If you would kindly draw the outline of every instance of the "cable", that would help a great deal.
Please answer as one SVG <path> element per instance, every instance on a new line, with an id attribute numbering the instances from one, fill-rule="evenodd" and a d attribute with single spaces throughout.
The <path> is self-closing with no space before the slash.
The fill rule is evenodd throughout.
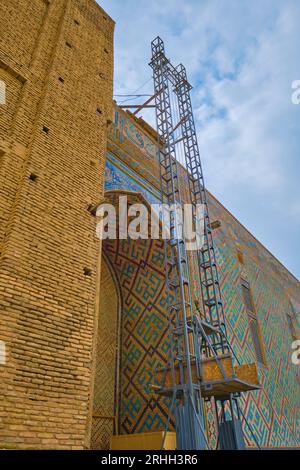
<path id="1" fill-rule="evenodd" d="M 189 396 L 189 398 L 191 402 L 193 409 L 195 415 L 199 425 L 200 429 L 205 441 L 206 445 L 208 449 L 208 450 L 212 450 L 210 446 L 206 435 L 204 430 L 200 419 L 196 410 L 195 405 L 193 401 L 191 396 Z"/>
<path id="2" fill-rule="evenodd" d="M 131 96 L 136 94 L 136 92 L 140 90 L 142 88 L 147 84 L 148 84 L 151 79 L 152 81 L 152 75 L 149 79 L 135 90 L 134 91 L 131 95 L 127 95 L 127 96 Z M 129 99 L 131 98 L 127 99 L 123 101 L 120 102 L 120 104 L 124 103 L 125 102 L 131 100 Z"/>
<path id="3" fill-rule="evenodd" d="M 242 415 L 249 429 L 256 444 L 259 450 L 261 450 L 261 448 L 255 435 L 254 434 L 251 426 L 248 422 L 248 421 L 241 408 L 240 407 L 240 412 Z"/>
<path id="4" fill-rule="evenodd" d="M 137 88 L 133 93 L 135 93 L 145 86 L 147 84 L 152 80 L 152 76 L 151 75 L 149 79 L 147 79 L 147 80 L 144 84 Z"/>
<path id="5" fill-rule="evenodd" d="M 137 97 L 149 97 L 153 95 L 147 94 L 115 94 L 112 96 L 118 97 L 116 96 L 121 97 L 130 97 L 128 96 Z"/>

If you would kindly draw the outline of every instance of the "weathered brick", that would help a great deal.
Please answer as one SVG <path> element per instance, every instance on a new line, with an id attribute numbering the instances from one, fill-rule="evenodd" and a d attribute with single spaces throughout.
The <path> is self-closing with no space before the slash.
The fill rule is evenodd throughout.
<path id="1" fill-rule="evenodd" d="M 0 107 L 0 287 L 1 294 L 0 340 L 6 342 L 6 365 L 0 365 L 0 413 L 4 412 L 7 417 L 0 433 L 0 447 L 47 448 L 87 447 L 89 443 L 89 408 L 92 376 L 91 372 L 97 276 L 100 246 L 94 235 L 96 222 L 87 209 L 88 205 L 97 203 L 103 195 L 107 124 L 112 112 L 113 46 L 114 23 L 94 0 L 19 0 L 7 0 L 0 3 L 0 28 L 2 35 L 0 47 L 0 79 L 5 80 L 7 91 L 7 104 Z M 93 274 L 87 278 L 82 271 L 87 266 Z M 106 76 L 105 80 L 99 77 L 100 70 Z M 103 114 L 96 113 L 99 106 Z M 66 40 L 73 46 L 67 47 Z"/>

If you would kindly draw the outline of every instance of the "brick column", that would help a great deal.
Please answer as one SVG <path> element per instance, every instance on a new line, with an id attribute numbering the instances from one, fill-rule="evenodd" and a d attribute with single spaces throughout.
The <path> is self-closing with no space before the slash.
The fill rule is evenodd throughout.
<path id="1" fill-rule="evenodd" d="M 92 369 L 97 275 L 100 247 L 95 235 L 95 220 L 88 210 L 89 205 L 98 201 L 103 193 L 107 122 L 111 117 L 113 73 L 113 22 L 93 0 L 7 0 L 0 5 L 0 29 L 5 33 L 0 49 L 0 79 L 6 84 L 6 105 L 0 105 L 0 250 L 0 338 L 1 346 L 0 379 L 0 447 L 23 448 L 82 448 L 89 445 L 89 417 Z"/>

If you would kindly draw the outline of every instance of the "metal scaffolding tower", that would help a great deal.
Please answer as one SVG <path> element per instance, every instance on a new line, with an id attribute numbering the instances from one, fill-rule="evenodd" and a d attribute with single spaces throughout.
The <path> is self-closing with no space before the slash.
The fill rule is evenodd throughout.
<path id="1" fill-rule="evenodd" d="M 223 375 L 219 385 L 233 383 L 222 359 L 228 358 L 232 362 L 232 351 L 228 342 L 213 239 L 203 175 L 190 96 L 191 86 L 188 82 L 185 67 L 181 64 L 175 68 L 165 56 L 163 41 L 158 37 L 151 43 L 152 55 L 150 65 L 153 71 L 155 106 L 160 149 L 159 158 L 162 202 L 168 206 L 170 236 L 164 240 L 166 281 L 169 302 L 168 306 L 171 344 L 168 363 L 161 374 L 161 386 L 157 387 L 157 393 L 172 398 L 172 409 L 174 413 L 177 444 L 177 449 L 204 449 L 208 447 L 205 431 L 202 398 L 215 396 L 211 383 L 204 380 L 203 359 L 214 360 Z M 179 165 L 177 151 L 179 142 L 183 143 L 185 162 L 188 178 L 188 185 L 192 210 L 192 221 L 198 243 L 202 239 L 196 251 L 200 292 L 200 302 L 193 303 L 191 280 L 189 270 L 189 256 L 184 229 L 184 221 L 181 215 L 182 200 Z M 225 403 L 228 402 L 232 411 L 232 420 L 234 425 L 234 413 L 232 405 L 236 401 L 230 390 L 239 389 L 235 386 L 224 388 L 225 392 L 221 398 L 221 409 L 225 411 Z M 177 101 L 178 122 L 174 124 L 171 97 L 172 92 Z M 233 435 L 237 448 L 241 447 L 239 443 L 241 430 L 233 426 Z M 199 225 L 199 204 L 203 215 L 203 234 L 198 234 L 197 229 Z M 181 130 L 180 138 L 175 137 L 175 132 Z M 238 380 L 241 390 L 247 389 Z M 237 376 L 233 373 L 234 381 Z"/>

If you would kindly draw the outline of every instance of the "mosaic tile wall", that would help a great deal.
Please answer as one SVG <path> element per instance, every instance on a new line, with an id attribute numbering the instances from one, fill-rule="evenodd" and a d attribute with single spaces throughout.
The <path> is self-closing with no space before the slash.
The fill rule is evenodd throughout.
<path id="1" fill-rule="evenodd" d="M 103 256 L 101 266 L 101 287 L 100 308 L 98 322 L 98 327 L 96 357 L 97 357 L 94 384 L 91 445 L 91 449 L 109 449 L 110 443 L 110 438 L 113 433 L 115 421 L 113 417 L 115 414 L 116 395 L 118 392 L 118 358 L 116 352 L 119 346 L 119 329 L 120 307 L 121 297 L 114 271 L 112 269 L 107 259 Z"/>
<path id="2" fill-rule="evenodd" d="M 141 193 L 149 203 L 156 204 L 160 202 L 160 194 L 158 190 L 149 184 L 144 180 L 136 173 L 130 169 L 119 160 L 114 157 L 111 153 L 108 153 L 106 162 L 105 173 L 105 190 L 121 189 L 122 188 L 127 190 L 134 191 Z"/>
<path id="3" fill-rule="evenodd" d="M 128 240 L 112 241 L 107 240 L 104 244 L 105 253 L 113 265 L 118 278 L 123 300 L 121 324 L 121 342 L 122 348 L 120 370 L 120 393 L 121 397 L 118 404 L 118 421 L 119 433 L 147 432 L 153 430 L 163 429 L 168 410 L 168 400 L 159 398 L 156 394 L 151 391 L 150 384 L 154 383 L 154 368 L 164 365 L 168 347 L 168 326 L 166 312 L 167 302 L 164 285 L 163 262 L 163 247 L 161 241 L 152 240 L 126 241 Z"/>
<path id="4" fill-rule="evenodd" d="M 292 364 L 291 357 L 292 352 L 291 345 L 293 338 L 288 325 L 287 314 L 292 313 L 291 301 L 296 303 L 300 301 L 299 283 L 243 226 L 214 199 L 210 197 L 210 211 L 213 220 L 219 220 L 223 223 L 215 232 L 215 242 L 221 277 L 221 282 L 230 342 L 238 356 L 245 362 L 255 362 L 255 357 L 252 340 L 242 295 L 240 278 L 242 277 L 249 282 L 260 327 L 266 356 L 266 367 L 260 367 L 261 382 L 264 388 L 260 391 L 246 394 L 242 397 L 243 411 L 249 422 L 260 445 L 267 447 L 276 447 L 285 446 L 294 447 L 299 446 L 300 440 L 299 412 L 300 400 L 299 366 Z M 254 444 L 249 428 L 244 425 L 244 430 L 249 446 Z M 238 261 L 237 249 L 243 253 L 243 265 Z M 288 295 L 289 289 L 294 291 L 293 299 Z"/>
<path id="5" fill-rule="evenodd" d="M 217 257 L 220 269 L 220 278 L 230 341 L 238 357 L 245 363 L 255 362 L 255 355 L 248 320 L 241 292 L 241 276 L 250 283 L 266 356 L 266 366 L 259 367 L 263 390 L 246 394 L 241 399 L 241 406 L 254 435 L 261 447 L 298 447 L 300 442 L 299 409 L 300 398 L 299 367 L 291 363 L 291 344 L 293 340 L 288 324 L 286 315 L 292 311 L 291 301 L 297 307 L 300 301 L 298 281 L 214 198 L 210 196 L 209 203 L 212 220 L 221 220 L 221 226 L 214 231 Z M 133 244 L 124 241 L 106 247 L 118 274 L 120 284 L 127 300 L 122 312 L 122 355 L 121 364 L 122 396 L 120 408 L 121 432 L 144 432 L 162 428 L 167 403 L 160 404 L 149 388 L 152 379 L 150 371 L 153 366 L 162 360 L 167 350 L 165 303 L 162 269 L 162 251 L 158 242 L 140 241 Z M 145 177 L 150 159 L 152 165 L 153 155 L 146 152 L 140 139 L 136 139 L 138 143 L 134 148 L 131 138 L 123 130 L 120 144 L 120 113 L 126 114 L 118 110 L 118 119 L 114 124 L 115 128 L 111 135 L 110 149 L 117 143 L 113 138 L 118 137 L 117 145 L 114 149 L 114 155 L 108 154 L 106 189 L 128 189 L 140 192 L 150 201 L 159 197 L 157 190 L 157 179 Z M 211 442 L 215 443 L 213 408 L 208 407 L 207 413 Z M 247 445 L 255 447 L 255 442 L 248 426 L 244 422 L 244 429 Z M 243 264 L 238 261 L 237 249 L 243 253 Z M 140 129 L 130 126 L 131 132 L 136 132 L 143 136 Z M 131 119 L 126 115 L 122 121 Z M 135 157 L 130 159 L 130 151 Z"/>

